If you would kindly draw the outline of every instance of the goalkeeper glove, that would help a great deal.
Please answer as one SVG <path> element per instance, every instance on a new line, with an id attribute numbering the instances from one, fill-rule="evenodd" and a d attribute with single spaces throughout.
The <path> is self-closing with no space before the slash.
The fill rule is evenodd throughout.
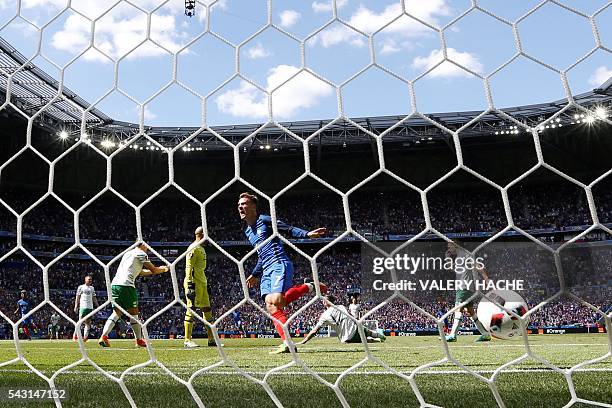
<path id="1" fill-rule="evenodd" d="M 186 298 L 190 300 L 191 300 L 192 303 L 195 302 L 196 293 L 195 290 L 195 283 L 193 282 L 191 282 L 187 284 Z"/>

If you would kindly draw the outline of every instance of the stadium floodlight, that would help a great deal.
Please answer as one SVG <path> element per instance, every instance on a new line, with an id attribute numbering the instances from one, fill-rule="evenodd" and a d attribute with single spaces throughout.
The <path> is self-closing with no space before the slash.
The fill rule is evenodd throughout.
<path id="1" fill-rule="evenodd" d="M 69 135 L 68 134 L 65 130 L 63 130 L 58 133 L 58 137 L 62 140 L 66 140 L 67 139 Z"/>
<path id="2" fill-rule="evenodd" d="M 606 108 L 602 106 L 598 106 L 595 110 L 595 114 L 598 118 L 602 119 L 606 118 L 608 113 Z"/>
<path id="3" fill-rule="evenodd" d="M 269 144 L 265 146 L 266 151 L 267 150 L 270 150 L 271 146 Z"/>
<path id="4" fill-rule="evenodd" d="M 595 117 L 592 115 L 588 115 L 585 120 L 586 123 L 589 124 L 589 125 L 594 123 L 595 121 Z"/>
<path id="5" fill-rule="evenodd" d="M 115 145 L 115 143 L 107 139 L 106 139 L 101 142 L 101 146 L 108 149 L 111 148 L 113 148 Z"/>
<path id="6" fill-rule="evenodd" d="M 189 16 L 187 17 L 191 17 L 195 16 L 195 14 L 196 0 L 185 0 L 185 15 Z"/>

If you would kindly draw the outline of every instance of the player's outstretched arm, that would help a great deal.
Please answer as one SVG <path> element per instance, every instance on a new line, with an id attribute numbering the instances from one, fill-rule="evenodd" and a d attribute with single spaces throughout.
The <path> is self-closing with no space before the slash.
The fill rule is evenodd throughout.
<path id="1" fill-rule="evenodd" d="M 151 262 L 144 262 L 144 267 L 140 275 L 143 276 L 150 276 L 159 274 L 167 272 L 170 270 L 168 266 L 164 265 L 160 267 L 158 267 L 154 266 Z"/>
<path id="2" fill-rule="evenodd" d="M 317 238 L 323 236 L 327 230 L 323 227 L 317 228 L 311 231 L 304 230 L 300 228 L 292 226 L 282 221 L 277 220 L 277 226 L 279 231 L 285 232 L 290 234 L 294 238 Z"/>
<path id="3" fill-rule="evenodd" d="M 313 338 L 316 333 L 316 331 L 312 331 L 308 333 L 302 341 L 297 344 L 302 345 L 304 345 L 305 344 Z"/>
<path id="4" fill-rule="evenodd" d="M 318 238 L 323 236 L 326 234 L 327 230 L 325 227 L 320 227 L 308 232 L 307 235 L 310 238 Z"/>
<path id="5" fill-rule="evenodd" d="M 313 338 L 318 332 L 322 326 L 321 324 L 317 324 L 305 337 L 299 344 L 301 345 L 305 344 Z"/>

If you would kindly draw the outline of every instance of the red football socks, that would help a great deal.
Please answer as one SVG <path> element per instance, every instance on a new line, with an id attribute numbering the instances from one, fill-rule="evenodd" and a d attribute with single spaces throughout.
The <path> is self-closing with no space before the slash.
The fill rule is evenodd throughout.
<path id="1" fill-rule="evenodd" d="M 310 292 L 309 291 L 310 288 L 308 284 L 302 284 L 298 285 L 292 287 L 286 291 L 284 296 L 285 300 L 285 304 L 287 305 Z"/>
<path id="2" fill-rule="evenodd" d="M 271 315 L 276 319 L 273 322 L 276 329 L 280 336 L 283 341 L 286 340 L 285 331 L 284 333 L 283 327 L 282 325 L 287 322 L 287 317 L 283 309 L 279 309 L 274 313 Z"/>

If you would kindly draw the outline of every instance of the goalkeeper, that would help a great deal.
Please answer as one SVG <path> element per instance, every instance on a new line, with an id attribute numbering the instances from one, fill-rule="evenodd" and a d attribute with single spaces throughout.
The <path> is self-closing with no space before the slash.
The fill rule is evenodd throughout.
<path id="1" fill-rule="evenodd" d="M 207 322 L 212 322 L 213 320 L 205 273 L 207 263 L 205 250 L 200 244 L 203 238 L 204 234 L 202 227 L 198 227 L 195 231 L 195 241 L 189 246 L 186 259 L 184 286 L 187 306 L 191 309 L 201 309 Z M 184 341 L 184 347 L 189 348 L 196 348 L 200 346 L 192 340 L 194 321 L 193 311 L 187 309 L 184 321 L 185 332 Z M 206 328 L 208 336 L 208 346 L 216 346 L 211 327 L 207 325 Z"/>

